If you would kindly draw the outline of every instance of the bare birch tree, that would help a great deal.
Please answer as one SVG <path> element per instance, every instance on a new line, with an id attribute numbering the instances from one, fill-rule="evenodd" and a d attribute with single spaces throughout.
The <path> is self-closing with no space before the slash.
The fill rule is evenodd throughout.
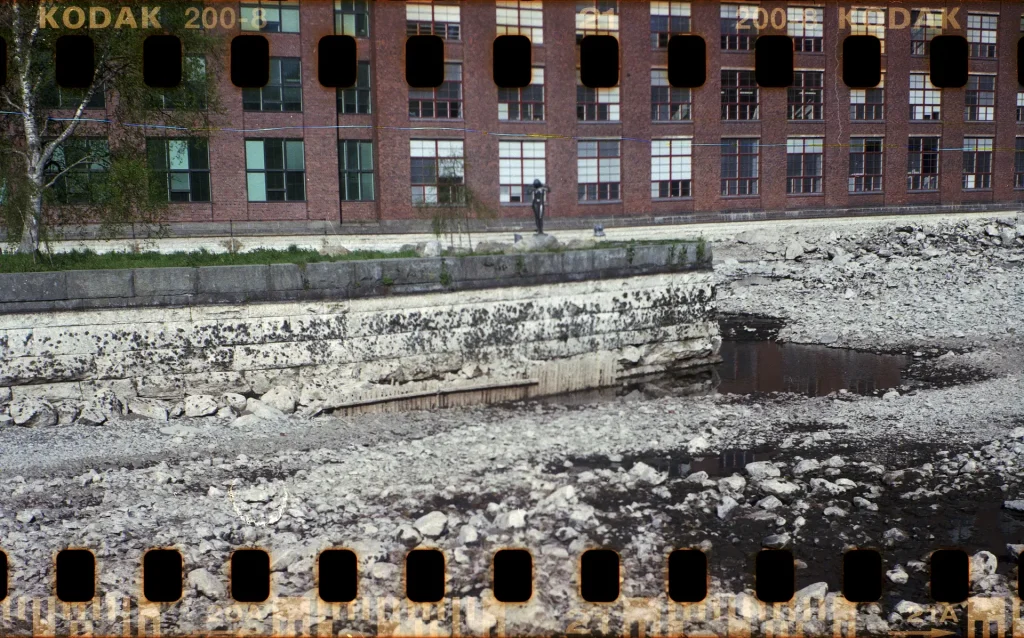
<path id="1" fill-rule="evenodd" d="M 145 135 L 159 129 L 139 124 L 179 127 L 180 134 L 207 136 L 210 112 L 218 109 L 215 90 L 219 60 L 226 42 L 222 31 L 184 29 L 186 5 L 180 2 L 163 3 L 155 20 L 147 20 L 140 5 L 128 1 L 57 5 L 37 0 L 5 0 L 0 3 L 0 35 L 8 42 L 9 66 L 7 82 L 0 90 L 4 139 L 0 144 L 0 179 L 0 208 L 9 243 L 18 242 L 18 252 L 36 254 L 52 229 L 68 224 L 97 223 L 109 229 L 132 221 L 156 222 L 167 204 L 151 194 L 160 192 L 150 182 L 145 160 Z M 143 43 L 147 36 L 168 33 L 179 36 L 186 59 L 205 59 L 205 77 L 195 77 L 196 65 L 186 65 L 186 78 L 178 88 L 163 90 L 148 87 L 142 79 Z M 85 89 L 67 90 L 56 86 L 54 54 L 57 37 L 87 34 L 94 42 L 95 70 L 92 82 Z M 102 196 L 92 197 L 87 205 L 70 205 L 53 194 L 75 173 L 88 165 L 105 174 L 95 185 Z M 77 153 L 67 154 L 63 150 L 82 132 L 108 138 L 105 152 L 101 145 L 79 145 Z M 65 17 L 69 10 L 73 19 L 88 17 L 87 28 L 69 29 Z M 94 14 L 106 19 L 107 26 L 97 29 L 92 23 Z"/>

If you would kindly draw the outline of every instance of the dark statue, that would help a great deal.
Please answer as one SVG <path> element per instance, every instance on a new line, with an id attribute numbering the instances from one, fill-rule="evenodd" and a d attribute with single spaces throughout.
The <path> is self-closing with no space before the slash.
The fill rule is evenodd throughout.
<path id="1" fill-rule="evenodd" d="M 551 190 L 548 186 L 541 183 L 540 179 L 535 179 L 533 183 L 532 206 L 537 227 L 537 234 L 543 234 L 543 219 L 546 207 L 546 194 Z"/>

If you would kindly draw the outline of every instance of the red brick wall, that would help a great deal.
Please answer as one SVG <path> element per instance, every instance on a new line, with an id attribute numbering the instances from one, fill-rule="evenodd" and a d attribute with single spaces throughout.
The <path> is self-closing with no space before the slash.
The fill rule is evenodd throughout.
<path id="1" fill-rule="evenodd" d="M 715 2 L 692 1 L 692 31 L 707 40 L 708 84 L 693 92 L 693 122 L 650 122 L 649 76 L 652 66 L 664 66 L 666 54 L 649 48 L 649 10 L 646 2 L 620 1 L 620 123 L 576 122 L 575 3 L 551 0 L 544 4 L 544 45 L 533 47 L 534 63 L 545 67 L 545 122 L 498 122 L 497 91 L 491 79 L 491 43 L 495 34 L 495 10 L 492 2 L 466 1 L 462 3 L 462 42 L 446 42 L 446 59 L 464 63 L 464 120 L 411 120 L 407 110 L 408 89 L 404 77 L 405 3 L 379 1 L 371 3 L 371 38 L 358 41 L 359 58 L 372 61 L 372 115 L 337 115 L 335 91 L 320 86 L 317 80 L 317 41 L 334 32 L 332 2 L 321 0 L 303 1 L 300 34 L 268 34 L 272 56 L 302 56 L 303 113 L 243 113 L 240 92 L 223 72 L 219 98 L 226 112 L 214 119 L 223 128 L 245 129 L 251 132 L 215 132 L 210 142 L 213 204 L 172 204 L 174 221 L 308 220 L 350 223 L 424 218 L 411 204 L 409 139 L 453 137 L 465 140 L 468 184 L 506 218 L 532 219 L 528 205 L 498 205 L 498 137 L 489 133 L 547 134 L 546 161 L 551 215 L 599 217 L 753 209 L 776 210 L 806 208 L 1022 201 L 1021 192 L 1013 189 L 1013 152 L 996 152 L 992 190 L 966 193 L 961 188 L 962 153 L 957 149 L 941 153 L 940 193 L 911 194 L 906 191 L 907 139 L 909 135 L 941 135 L 943 148 L 959 148 L 966 133 L 994 135 L 996 149 L 1012 149 L 1021 126 L 1016 122 L 1016 48 L 1021 10 L 1019 2 L 919 3 L 906 7 L 960 7 L 958 19 L 965 35 L 967 9 L 1000 12 L 997 60 L 970 60 L 971 72 L 998 72 L 996 122 L 963 122 L 963 90 L 944 90 L 941 122 L 908 122 L 908 72 L 928 69 L 927 58 L 910 58 L 910 29 L 886 31 L 885 79 L 886 121 L 850 122 L 848 90 L 840 78 L 842 38 L 838 30 L 838 7 L 851 5 L 826 2 L 824 54 L 797 53 L 795 68 L 825 70 L 825 122 L 786 122 L 786 89 L 760 89 L 761 120 L 753 122 L 723 122 L 720 118 L 720 68 L 753 68 L 754 53 L 719 50 L 719 5 Z M 252 203 L 246 197 L 244 141 L 248 137 L 302 137 L 305 141 L 307 201 Z M 622 144 L 622 202 L 578 203 L 576 197 L 576 137 L 624 137 Z M 694 136 L 692 198 L 668 201 L 650 200 L 650 151 L 647 139 L 672 135 Z M 720 139 L 735 136 L 758 136 L 761 142 L 759 197 L 721 197 L 719 189 Z M 374 202 L 342 202 L 339 195 L 337 139 L 374 139 L 376 194 Z M 822 135 L 825 139 L 823 194 L 786 195 L 786 137 L 796 135 Z M 847 191 L 849 138 L 860 135 L 881 135 L 885 137 L 884 193 L 851 194 Z M 449 127 L 457 130 L 439 132 L 409 131 L 408 127 Z M 327 127 L 257 132 L 251 128 Z"/>

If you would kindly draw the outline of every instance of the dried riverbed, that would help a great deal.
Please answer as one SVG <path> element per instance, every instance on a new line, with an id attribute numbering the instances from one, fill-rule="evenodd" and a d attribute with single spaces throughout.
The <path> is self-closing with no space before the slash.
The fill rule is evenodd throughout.
<path id="1" fill-rule="evenodd" d="M 917 627 L 916 606 L 928 606 L 926 555 L 939 546 L 959 546 L 974 556 L 973 595 L 1014 594 L 1018 556 L 1023 542 L 1024 498 L 1024 409 L 1022 377 L 1024 222 L 1013 219 L 941 223 L 919 228 L 857 226 L 854 234 L 788 226 L 715 243 L 719 309 L 732 315 L 731 336 L 755 336 L 778 365 L 756 369 L 764 380 L 790 365 L 819 367 L 782 390 L 769 384 L 749 394 L 691 394 L 662 379 L 589 404 L 535 403 L 383 416 L 248 419 L 243 430 L 228 416 L 54 428 L 0 427 L 0 468 L 7 491 L 0 501 L 0 545 L 12 559 L 11 594 L 49 595 L 51 551 L 73 544 L 94 547 L 101 566 L 100 593 L 136 593 L 139 555 L 148 546 L 179 544 L 189 573 L 185 599 L 171 607 L 164 620 L 182 629 L 219 629 L 205 624 L 209 604 L 225 595 L 229 551 L 242 544 L 258 544 L 274 552 L 273 593 L 278 596 L 300 596 L 314 589 L 313 564 L 318 549 L 335 544 L 360 552 L 361 596 L 400 595 L 403 552 L 420 542 L 446 550 L 452 595 L 488 598 L 490 554 L 499 546 L 518 545 L 534 549 L 538 601 L 549 611 L 510 618 L 507 632 L 565 633 L 570 608 L 579 603 L 573 572 L 578 553 L 597 544 L 617 549 L 623 558 L 623 595 L 663 597 L 663 558 L 672 547 L 702 546 L 709 552 L 713 592 L 753 593 L 751 555 L 764 545 L 790 548 L 798 560 L 797 589 L 818 595 L 838 592 L 840 552 L 851 545 L 881 549 L 887 574 L 881 604 L 860 606 L 859 630 L 875 633 Z M 886 355 L 893 369 L 868 375 L 876 384 L 812 393 L 838 364 L 816 359 L 821 350 L 785 354 L 793 342 Z M 374 634 L 376 623 L 356 619 L 350 628 Z M 484 614 L 469 629 L 479 631 L 494 621 Z M 723 620 L 703 628 L 724 634 Z"/>

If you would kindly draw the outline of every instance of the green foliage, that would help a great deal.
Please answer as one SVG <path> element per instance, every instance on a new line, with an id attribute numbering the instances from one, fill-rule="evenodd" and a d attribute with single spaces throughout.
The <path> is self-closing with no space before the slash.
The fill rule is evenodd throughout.
<path id="1" fill-rule="evenodd" d="M 464 177 L 444 177 L 454 175 L 464 176 L 470 170 L 464 159 L 460 158 L 439 158 L 438 195 L 436 203 L 421 202 L 414 204 L 420 214 L 430 218 L 432 233 L 440 240 L 447 236 L 449 245 L 461 247 L 465 235 L 468 251 L 472 253 L 472 225 L 474 220 L 497 218 L 497 210 L 480 198 L 472 187 L 465 183 Z"/>
<path id="2" fill-rule="evenodd" d="M 706 242 L 702 235 L 697 239 L 696 252 L 696 260 L 699 262 L 704 260 L 706 252 Z"/>
<path id="3" fill-rule="evenodd" d="M 630 240 L 626 248 L 627 263 L 632 264 L 635 256 L 635 240 Z"/>
<path id="4" fill-rule="evenodd" d="M 36 125 L 39 146 L 33 141 L 20 117 L 0 117 L 0 177 L 0 223 L 9 243 L 18 244 L 29 221 L 37 219 L 39 245 L 58 238 L 64 228 L 95 223 L 101 238 L 121 233 L 131 224 L 133 235 L 142 229 L 149 236 L 163 234 L 160 222 L 167 210 L 166 186 L 152 184 L 146 163 L 145 137 L 167 133 L 176 137 L 208 137 L 212 116 L 223 112 L 216 91 L 225 61 L 228 34 L 222 30 L 186 29 L 186 2 L 164 3 L 158 13 L 160 28 L 142 24 L 142 5 L 128 0 L 101 0 L 55 4 L 34 0 L 0 3 L 0 35 L 7 44 L 9 65 L 6 84 L 0 86 L 0 98 L 6 111 L 23 111 Z M 57 37 L 84 32 L 67 28 L 62 20 L 66 8 L 78 7 L 86 17 L 110 12 L 109 27 L 87 29 L 95 48 L 95 82 L 86 90 L 57 89 L 52 53 Z M 168 90 L 154 89 L 144 84 L 141 63 L 144 41 L 149 35 L 173 32 L 181 41 L 185 58 L 184 81 L 180 87 Z M 108 139 L 109 147 L 100 158 L 93 146 L 84 153 L 61 153 L 58 148 L 71 148 L 86 137 Z M 108 169 L 85 180 L 74 172 L 89 165 L 103 164 Z M 39 28 L 40 8 L 47 14 L 54 6 L 56 27 Z M 130 14 L 138 28 L 114 28 L 119 18 Z M 48 157 L 49 143 L 67 132 L 68 138 Z M 91 122 L 97 117 L 120 123 L 154 123 L 147 127 Z M 25 101 L 20 88 L 23 81 L 32 87 L 31 100 Z M 42 152 L 44 163 L 35 167 L 29 163 L 34 152 Z M 74 112 L 84 103 L 101 111 L 87 110 L 78 118 Z M 74 204 L 69 205 L 67 185 L 74 182 Z M 157 185 L 162 192 L 155 201 L 146 196 Z M 49 170 L 40 177 L 36 170 L 44 166 Z"/>
<path id="5" fill-rule="evenodd" d="M 440 281 L 443 286 L 447 287 L 451 285 L 452 279 L 451 275 L 447 268 L 447 264 L 442 257 L 441 266 Z"/>
<path id="6" fill-rule="evenodd" d="M 370 251 L 355 251 L 341 255 L 324 255 L 314 250 L 292 246 L 285 250 L 260 249 L 247 252 L 231 253 L 212 253 L 205 250 L 162 254 L 155 252 L 118 252 L 98 254 L 90 250 L 51 254 L 49 261 L 37 263 L 32 255 L 11 253 L 0 254 L 0 273 L 77 270 L 93 270 L 168 267 L 192 267 L 222 265 L 259 265 L 279 263 L 294 263 L 301 266 L 307 263 L 395 258 L 413 258 L 417 256 L 415 251 L 392 252 Z"/>
<path id="7" fill-rule="evenodd" d="M 394 284 L 394 279 L 388 276 L 384 276 L 381 281 L 384 286 L 390 286 Z"/>
<path id="8" fill-rule="evenodd" d="M 516 274 L 521 276 L 525 271 L 525 260 L 523 256 L 519 255 L 516 259 L 515 270 Z"/>

